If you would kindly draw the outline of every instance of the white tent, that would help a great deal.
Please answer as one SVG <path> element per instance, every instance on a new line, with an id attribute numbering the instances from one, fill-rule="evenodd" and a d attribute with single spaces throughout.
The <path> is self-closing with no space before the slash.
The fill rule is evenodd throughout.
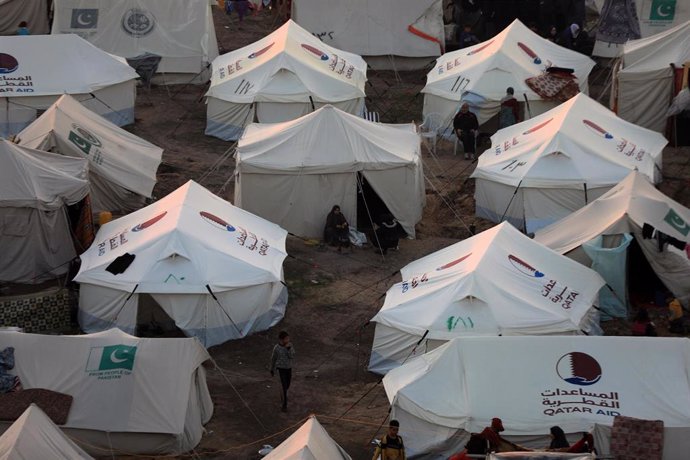
<path id="1" fill-rule="evenodd" d="M 86 451 L 95 456 L 109 456 L 113 453 L 179 454 L 192 449 L 198 444 L 204 431 L 203 425 L 211 419 L 213 408 L 202 363 L 211 359 L 205 349 L 195 339 L 179 338 L 136 338 L 116 329 L 112 329 L 101 333 L 75 336 L 58 336 L 5 332 L 0 332 L 0 347 L 14 347 L 16 372 L 24 388 L 42 388 L 70 395 L 73 399 L 66 423 L 61 428 L 65 434 L 83 446 Z M 6 429 L 10 423 L 0 422 L 0 429 Z"/>
<path id="2" fill-rule="evenodd" d="M 492 147 L 480 156 L 477 166 L 471 177 L 476 179 L 475 198 L 477 215 L 496 222 L 506 219 L 519 228 L 532 232 L 567 215 L 599 197 L 635 169 L 656 181 L 661 178 L 662 150 L 668 141 L 660 134 L 634 125 L 619 118 L 615 114 L 587 96 L 581 93 L 561 105 L 537 117 L 498 131 L 492 138 Z"/>
<path id="3" fill-rule="evenodd" d="M 370 122 L 330 106 L 326 106 L 299 119 L 277 124 L 253 124 L 248 126 L 238 144 L 236 162 L 235 204 L 280 225 L 296 235 L 316 237 L 323 235 L 326 216 L 334 204 L 339 204 L 350 225 L 357 227 L 357 194 L 365 179 L 410 237 L 415 235 L 414 225 L 421 219 L 425 198 L 423 173 L 419 137 L 413 124 L 393 125 Z"/>
<path id="4" fill-rule="evenodd" d="M 37 110 L 47 110 L 62 94 L 70 94 L 91 110 L 119 126 L 133 124 L 137 74 L 126 62 L 99 49 L 76 35 L 48 36 L 44 35 L 0 37 L 0 132 L 0 136 L 9 136 L 17 133 L 37 117 Z"/>
<path id="5" fill-rule="evenodd" d="M 471 432 L 479 432 L 490 425 L 492 417 L 500 417 L 505 428 L 504 437 L 529 447 L 548 446 L 549 427 L 556 425 L 562 428 L 572 441 L 579 439 L 582 432 L 591 431 L 595 424 L 610 427 L 616 415 L 664 421 L 664 460 L 684 459 L 690 448 L 690 341 L 682 338 L 560 336 L 556 337 L 488 337 L 458 338 L 389 372 L 382 382 L 392 406 L 391 417 L 399 420 L 409 457 L 432 450 L 448 454 L 461 449 Z M 608 443 L 601 442 L 597 445 L 598 455 L 609 456 Z"/>
<path id="6" fill-rule="evenodd" d="M 211 83 L 206 95 L 208 104 L 206 134 L 226 140 L 237 139 L 247 125 L 256 120 L 262 123 L 275 123 L 294 119 L 304 115 L 323 105 L 331 104 L 347 112 L 359 115 L 364 106 L 366 75 L 366 63 L 360 56 L 330 47 L 289 19 L 283 26 L 257 42 L 221 56 L 213 61 Z"/>
<path id="7" fill-rule="evenodd" d="M 20 460 L 39 459 L 44 460 L 85 459 L 93 459 L 63 433 L 38 406 L 32 404 L 0 437 L 0 460 Z"/>
<path id="8" fill-rule="evenodd" d="M 18 146 L 4 140 L 0 140 L 0 229 L 0 280 L 21 283 L 39 283 L 65 274 L 69 270 L 68 262 L 75 258 L 77 254 L 72 240 L 70 223 L 65 206 L 77 204 L 87 196 L 89 189 L 87 178 L 88 164 L 86 160 L 65 157 Z"/>
<path id="9" fill-rule="evenodd" d="M 49 32 L 48 17 L 48 0 L 0 0 L 0 35 L 15 35 L 20 21 L 27 21 L 29 30 L 33 34 L 45 34 Z"/>
<path id="10" fill-rule="evenodd" d="M 672 64 L 681 72 L 683 64 L 690 60 L 690 20 L 671 29 L 648 38 L 631 41 L 625 44 L 619 69 L 614 71 L 614 83 L 612 91 L 613 105 L 620 117 L 638 125 L 660 132 L 665 132 L 667 120 L 666 112 L 675 93 L 674 79 L 675 73 Z"/>
<path id="11" fill-rule="evenodd" d="M 189 182 L 162 199 L 140 210 L 101 226 L 92 246 L 81 256 L 82 264 L 75 280 L 81 283 L 79 321 L 84 331 L 93 332 L 115 326 L 132 333 L 136 331 L 138 310 L 154 301 L 187 335 L 197 337 L 207 347 L 269 328 L 283 317 L 287 300 L 287 290 L 283 283 L 282 262 L 286 256 L 285 243 L 287 232 L 276 225 L 233 206 L 194 182 Z M 128 254 L 136 256 L 130 265 L 124 264 L 120 270 L 113 270 Z"/>
<path id="12" fill-rule="evenodd" d="M 292 19 L 327 44 L 337 48 L 361 55 L 372 68 L 394 70 L 414 70 L 423 68 L 444 52 L 445 44 L 443 17 L 443 0 L 381 0 L 374 2 L 363 0 L 351 0 L 346 2 L 319 0 L 292 0 Z"/>
<path id="13" fill-rule="evenodd" d="M 406 359 L 434 348 L 455 337 L 485 335 L 601 334 L 596 311 L 592 307 L 599 290 L 606 283 L 598 274 L 530 239 L 506 222 L 502 224 L 415 261 L 400 269 L 403 281 L 388 289 L 383 307 L 373 318 L 376 328 L 369 366 L 370 371 L 382 374 L 399 365 Z M 415 349 L 415 345 L 423 338 L 427 339 Z"/>
<path id="14" fill-rule="evenodd" d="M 86 108 L 69 95 L 63 95 L 44 113 L 30 125 L 17 135 L 17 144 L 31 148 L 58 153 L 67 156 L 89 159 L 92 207 L 95 212 L 107 210 L 125 213 L 141 208 L 146 197 L 150 197 L 156 182 L 156 171 L 161 161 L 162 149 L 120 128 Z"/>
<path id="15" fill-rule="evenodd" d="M 593 55 L 608 58 L 618 57 L 623 51 L 624 45 L 629 39 L 644 38 L 663 33 L 676 26 L 690 19 L 690 3 L 683 0 L 673 0 L 669 1 L 649 0 L 622 1 L 618 0 L 596 0 L 603 5 L 599 8 L 601 16 L 597 28 L 596 42 L 593 51 Z"/>
<path id="16" fill-rule="evenodd" d="M 209 80 L 208 66 L 219 55 L 210 2 L 206 0 L 55 0 L 55 15 L 52 27 L 52 34 L 74 33 L 81 36 L 99 48 L 115 55 L 128 59 L 150 53 L 161 57 L 154 82 L 165 84 L 186 83 L 202 83 Z"/>
<path id="17" fill-rule="evenodd" d="M 545 101 L 526 84 L 526 79 L 541 75 L 547 67 L 552 66 L 574 69 L 574 74 L 577 78 L 582 92 L 588 93 L 588 76 L 595 63 L 588 57 L 555 44 L 537 35 L 516 19 L 513 23 L 493 38 L 474 46 L 447 53 L 437 59 L 436 64 L 427 75 L 427 83 L 422 91 L 425 95 L 423 112 L 425 116 L 433 113 L 438 115 L 441 123 L 440 127 L 444 133 L 452 132 L 452 120 L 460 106 L 460 101 L 469 102 L 481 125 L 499 112 L 501 98 L 506 95 L 506 88 L 512 87 L 518 100 L 522 102 L 526 96 L 533 116 L 555 107 L 556 102 Z"/>
<path id="18" fill-rule="evenodd" d="M 690 261 L 685 253 L 670 245 L 659 251 L 656 239 L 645 239 L 642 235 L 642 228 L 646 223 L 661 232 L 678 240 L 690 243 L 690 210 L 661 193 L 640 173 L 631 172 L 626 178 L 608 192 L 587 206 L 555 223 L 536 232 L 534 240 L 589 266 L 591 260 L 579 249 L 583 244 L 601 235 L 609 236 L 630 232 L 635 238 L 646 258 L 660 279 L 673 294 L 687 304 L 690 299 Z"/>
<path id="19" fill-rule="evenodd" d="M 351 460 L 351 458 L 330 436 L 327 432 L 314 416 L 311 416 L 301 427 L 266 456 L 265 455 L 264 460 Z"/>

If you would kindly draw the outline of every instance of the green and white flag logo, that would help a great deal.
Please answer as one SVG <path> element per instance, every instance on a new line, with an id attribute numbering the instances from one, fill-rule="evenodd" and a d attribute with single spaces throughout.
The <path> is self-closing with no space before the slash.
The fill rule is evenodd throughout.
<path id="1" fill-rule="evenodd" d="M 690 224 L 684 221 L 685 220 L 672 209 L 670 209 L 664 219 L 665 222 L 667 223 L 677 231 L 684 236 L 687 236 L 690 231 Z"/>
<path id="2" fill-rule="evenodd" d="M 674 19 L 676 7 L 676 0 L 653 0 L 650 10 L 649 20 L 666 21 L 671 21 Z"/>
<path id="3" fill-rule="evenodd" d="M 134 367 L 134 363 L 137 347 L 124 345 L 111 345 L 113 346 L 97 347 L 91 348 L 87 364 L 86 371 L 92 372 L 97 371 L 106 371 L 110 370 L 123 369 L 131 371 Z"/>

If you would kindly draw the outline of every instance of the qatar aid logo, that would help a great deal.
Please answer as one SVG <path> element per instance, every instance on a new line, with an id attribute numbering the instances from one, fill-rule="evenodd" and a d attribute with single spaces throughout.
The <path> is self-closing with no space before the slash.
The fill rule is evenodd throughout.
<path id="1" fill-rule="evenodd" d="M 592 385 L 596 383 L 601 379 L 602 371 L 600 364 L 591 356 L 585 353 L 579 352 L 571 352 L 562 356 L 558 361 L 556 367 L 557 373 L 562 380 L 575 385 L 586 386 Z"/>
<path id="2" fill-rule="evenodd" d="M 612 134 L 605 129 L 588 119 L 583 119 L 582 121 L 584 125 L 588 127 L 590 131 L 603 138 L 609 140 L 615 138 Z"/>
<path id="3" fill-rule="evenodd" d="M 138 232 L 146 229 L 152 226 L 161 220 L 167 213 L 167 211 L 164 211 L 164 212 L 144 222 L 139 224 L 132 228 L 133 233 L 134 232 Z"/>
<path id="4" fill-rule="evenodd" d="M 459 264 L 465 260 L 473 254 L 469 252 L 469 254 L 454 260 L 441 266 L 436 268 L 436 271 L 439 271 L 444 270 L 450 268 Z"/>
<path id="5" fill-rule="evenodd" d="M 254 59 L 260 56 L 265 53 L 273 46 L 275 42 L 272 42 L 272 43 L 258 51 L 252 53 L 247 57 L 250 59 Z"/>
<path id="6" fill-rule="evenodd" d="M 492 40 L 480 47 L 467 53 L 467 56 L 471 56 L 479 53 L 487 48 L 492 44 L 494 40 Z"/>
<path id="7" fill-rule="evenodd" d="M 528 135 L 533 133 L 541 129 L 550 123 L 553 119 L 554 118 L 551 118 L 546 121 L 539 124 L 527 130 L 522 133 L 524 135 Z"/>
<path id="8" fill-rule="evenodd" d="M 4 53 L 0 53 L 0 74 L 8 74 L 13 72 L 18 69 L 18 60 L 13 56 L 9 54 Z"/>
<path id="9" fill-rule="evenodd" d="M 210 213 L 205 211 L 202 211 L 199 213 L 203 220 L 210 224 L 216 228 L 224 230 L 230 232 L 234 232 L 236 228 L 221 218 Z"/>
<path id="10" fill-rule="evenodd" d="M 307 51 L 312 55 L 320 60 L 325 61 L 329 60 L 329 55 L 319 49 L 307 44 L 301 44 L 301 47 Z"/>
<path id="11" fill-rule="evenodd" d="M 538 55 L 530 48 L 528 46 L 521 42 L 517 42 L 518 47 L 526 54 L 531 58 L 534 64 L 538 65 L 542 63 L 542 61 Z"/>
<path id="12" fill-rule="evenodd" d="M 539 271 L 535 268 L 523 260 L 511 254 L 507 257 L 512 266 L 516 269 L 521 273 L 527 276 L 535 278 L 540 278 L 544 277 L 544 273 Z"/>
<path id="13" fill-rule="evenodd" d="M 124 375 L 128 375 L 132 373 L 135 362 L 137 347 L 120 344 L 100 347 L 93 347 L 90 349 L 85 370 L 91 376 L 97 377 L 102 380 L 117 379 Z"/>

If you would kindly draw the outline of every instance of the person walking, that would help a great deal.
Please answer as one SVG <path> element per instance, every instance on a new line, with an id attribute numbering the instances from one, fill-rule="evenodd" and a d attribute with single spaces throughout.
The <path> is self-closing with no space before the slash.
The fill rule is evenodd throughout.
<path id="1" fill-rule="evenodd" d="M 282 411 L 287 413 L 287 404 L 288 400 L 287 393 L 290 386 L 292 373 L 293 362 L 295 355 L 295 351 L 290 340 L 289 334 L 285 331 L 281 331 L 278 336 L 279 340 L 273 349 L 270 361 L 270 370 L 271 376 L 275 375 L 277 369 L 280 378 L 282 389 Z"/>
<path id="2" fill-rule="evenodd" d="M 406 460 L 406 457 L 404 445 L 402 437 L 398 435 L 400 423 L 396 420 L 390 420 L 388 431 L 382 438 L 374 453 L 373 460 Z"/>

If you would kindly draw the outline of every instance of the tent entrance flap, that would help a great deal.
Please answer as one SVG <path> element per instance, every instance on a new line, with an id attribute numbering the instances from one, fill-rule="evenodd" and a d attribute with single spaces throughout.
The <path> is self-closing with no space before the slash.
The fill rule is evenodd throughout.
<path id="1" fill-rule="evenodd" d="M 380 226 L 382 221 L 382 217 L 388 214 L 392 214 L 384 202 L 371 186 L 365 177 L 361 172 L 357 172 L 357 229 L 360 231 L 369 230 L 373 230 L 373 223 Z"/>
<path id="2" fill-rule="evenodd" d="M 139 297 L 136 322 L 137 337 L 150 337 L 164 335 L 167 337 L 185 337 L 185 333 L 176 326 L 175 322 L 150 294 L 141 293 Z"/>

